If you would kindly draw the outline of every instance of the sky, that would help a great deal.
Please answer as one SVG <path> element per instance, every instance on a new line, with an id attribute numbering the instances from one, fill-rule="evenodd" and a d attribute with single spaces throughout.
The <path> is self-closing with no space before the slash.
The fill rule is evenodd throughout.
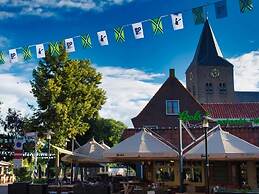
<path id="1" fill-rule="evenodd" d="M 216 20 L 213 2 L 218 0 L 172 0 L 168 1 L 162 0 L 35 0 L 28 1 L 24 0 L 0 0 L 0 50 L 7 55 L 9 49 L 18 48 L 25 46 L 64 40 L 68 38 L 89 33 L 92 38 L 93 48 L 82 49 L 80 38 L 75 39 L 76 52 L 70 53 L 70 57 L 76 59 L 90 59 L 93 64 L 103 76 L 101 87 L 105 89 L 108 100 L 99 113 L 106 118 L 112 118 L 122 121 L 131 128 L 132 126 L 130 119 L 136 116 L 148 102 L 168 76 L 169 69 L 174 67 L 178 79 L 185 84 L 185 72 L 193 58 L 203 25 L 194 25 L 191 9 L 203 5 L 209 5 L 204 8 L 216 38 L 225 58 L 234 64 L 235 89 L 245 91 L 259 91 L 259 27 L 258 23 L 259 13 L 259 1 L 254 1 L 254 10 L 248 13 L 240 13 L 239 0 L 227 0 L 228 17 Z M 19 110 L 24 114 L 30 114 L 27 104 L 34 104 L 35 100 L 30 92 L 31 88 L 29 82 L 32 78 L 32 70 L 36 67 L 38 62 L 35 56 L 35 48 L 31 47 L 33 59 L 26 62 L 22 60 L 21 50 L 18 50 L 19 62 L 13 63 L 7 62 L 0 66 L 0 97 L 2 113 L 3 115 L 9 107 Z M 183 12 L 184 30 L 174 31 L 169 16 L 162 19 L 164 31 L 162 35 L 154 35 L 149 19 L 171 14 L 172 13 Z M 146 20 L 143 24 L 145 39 L 135 40 L 130 24 Z M 115 42 L 113 29 L 128 24 L 125 28 L 125 42 L 119 43 Z M 109 42 L 108 46 L 99 46 L 96 32 L 106 30 Z"/>

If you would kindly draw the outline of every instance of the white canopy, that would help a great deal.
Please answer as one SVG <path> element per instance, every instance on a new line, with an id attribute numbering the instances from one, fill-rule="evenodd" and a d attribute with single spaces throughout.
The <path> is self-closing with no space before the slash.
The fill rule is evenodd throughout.
<path id="1" fill-rule="evenodd" d="M 102 156 L 104 151 L 110 149 L 107 147 L 105 147 L 100 144 L 93 139 L 92 139 L 82 146 L 74 150 L 73 155 L 75 156 L 68 155 L 64 156 L 61 160 L 66 162 L 70 162 L 85 163 L 101 163 L 110 162 Z M 82 155 L 78 157 L 78 154 Z"/>
<path id="2" fill-rule="evenodd" d="M 152 160 L 173 159 L 178 157 L 178 153 L 172 148 L 168 145 L 160 140 L 152 134 L 152 133 L 145 130 L 143 130 L 126 139 L 113 147 L 109 150 L 104 152 L 104 157 L 114 160 Z"/>
<path id="3" fill-rule="evenodd" d="M 208 145 L 208 153 L 209 159 L 218 160 L 234 159 L 238 160 L 243 159 L 241 160 L 248 159 L 254 159 L 259 158 L 259 147 L 256 146 L 238 137 L 233 135 L 228 132 L 222 130 L 220 126 L 218 126 L 214 131 L 209 134 L 207 139 Z M 204 158 L 205 154 L 205 139 L 204 139 L 196 145 L 191 149 L 184 155 L 186 159 L 200 159 Z"/>
<path id="4" fill-rule="evenodd" d="M 0 161 L 0 166 L 11 166 L 11 163 L 3 161 Z"/>

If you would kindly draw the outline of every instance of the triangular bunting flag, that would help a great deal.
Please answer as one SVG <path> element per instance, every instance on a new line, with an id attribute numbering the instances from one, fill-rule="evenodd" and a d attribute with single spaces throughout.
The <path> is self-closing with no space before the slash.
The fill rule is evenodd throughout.
<path id="1" fill-rule="evenodd" d="M 97 32 L 98 39 L 101 46 L 105 46 L 109 44 L 108 41 L 108 40 L 107 36 L 106 31 L 99 31 L 101 32 Z"/>
<path id="2" fill-rule="evenodd" d="M 81 36 L 82 46 L 85 48 L 92 48 L 92 44 L 90 35 L 88 33 L 87 35 Z"/>
<path id="3" fill-rule="evenodd" d="M 144 38 L 144 34 L 143 27 L 141 22 L 137 23 L 132 24 L 132 27 L 135 39 L 140 39 Z"/>
<path id="4" fill-rule="evenodd" d="M 115 36 L 115 40 L 118 42 L 125 42 L 125 36 L 123 27 L 119 27 L 114 29 Z"/>
<path id="5" fill-rule="evenodd" d="M 25 47 L 21 50 L 23 50 L 23 54 L 24 60 L 28 60 L 32 58 L 32 55 L 30 50 L 29 47 Z"/>
<path id="6" fill-rule="evenodd" d="M 227 7 L 226 0 L 222 0 L 215 3 L 215 11 L 216 17 L 217 19 L 227 17 Z"/>
<path id="7" fill-rule="evenodd" d="M 39 44 L 35 46 L 37 47 L 36 48 L 37 58 L 44 58 L 45 56 L 45 52 L 44 45 L 43 44 Z"/>
<path id="8" fill-rule="evenodd" d="M 248 12 L 253 10 L 253 0 L 239 0 L 241 14 L 242 13 Z"/>
<path id="9" fill-rule="evenodd" d="M 184 28 L 183 21 L 182 13 L 177 13 L 179 14 L 171 14 L 171 17 L 174 30 L 179 30 Z"/>
<path id="10" fill-rule="evenodd" d="M 196 25 L 201 24 L 205 22 L 205 18 L 203 8 L 201 5 L 200 7 L 194 8 L 192 10 L 194 21 L 194 22 Z"/>
<path id="11" fill-rule="evenodd" d="M 65 44 L 66 52 L 70 53 L 71 52 L 75 52 L 75 47 L 73 38 L 67 38 L 69 39 L 65 39 Z"/>
<path id="12" fill-rule="evenodd" d="M 162 18 L 160 17 L 158 18 L 152 19 L 150 20 L 152 24 L 152 28 L 154 33 L 156 34 L 159 33 L 163 33 L 163 31 Z"/>
<path id="13" fill-rule="evenodd" d="M 50 49 L 50 53 L 52 56 L 57 55 L 61 54 L 60 53 L 59 45 L 56 41 L 55 43 L 50 43 L 49 45 Z"/>
<path id="14" fill-rule="evenodd" d="M 3 52 L 1 50 L 0 55 L 0 64 L 4 64 L 5 63 L 4 56 Z"/>

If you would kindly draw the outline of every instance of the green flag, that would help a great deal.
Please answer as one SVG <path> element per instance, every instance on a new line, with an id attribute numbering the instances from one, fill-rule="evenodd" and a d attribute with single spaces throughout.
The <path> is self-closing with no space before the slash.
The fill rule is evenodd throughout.
<path id="1" fill-rule="evenodd" d="M 154 33 L 156 34 L 159 33 L 163 33 L 163 31 L 162 18 L 160 17 L 158 18 L 152 19 L 150 20 L 152 24 L 152 28 Z"/>
<path id="2" fill-rule="evenodd" d="M 50 43 L 49 45 L 50 49 L 50 53 L 52 56 L 57 55 L 59 55 L 60 54 L 59 43 L 57 42 L 53 43 Z"/>
<path id="3" fill-rule="evenodd" d="M 29 47 L 24 47 L 23 50 L 23 54 L 24 60 L 28 60 L 32 58 L 32 55 L 30 50 Z"/>
<path id="4" fill-rule="evenodd" d="M 87 35 L 81 36 L 82 46 L 85 48 L 92 48 L 92 44 L 90 35 L 88 33 Z"/>
<path id="5" fill-rule="evenodd" d="M 4 64 L 5 63 L 4 56 L 3 52 L 1 50 L 0 55 L 0 64 Z"/>
<path id="6" fill-rule="evenodd" d="M 193 15 L 194 19 L 194 22 L 196 25 L 201 24 L 205 22 L 205 18 L 203 8 L 201 5 L 200 7 L 194 8 L 192 10 Z"/>
<path id="7" fill-rule="evenodd" d="M 241 14 L 242 13 L 248 12 L 253 10 L 253 1 L 251 0 L 239 0 Z"/>
<path id="8" fill-rule="evenodd" d="M 114 29 L 115 36 L 115 40 L 118 42 L 125 42 L 125 36 L 123 27 L 119 27 Z"/>

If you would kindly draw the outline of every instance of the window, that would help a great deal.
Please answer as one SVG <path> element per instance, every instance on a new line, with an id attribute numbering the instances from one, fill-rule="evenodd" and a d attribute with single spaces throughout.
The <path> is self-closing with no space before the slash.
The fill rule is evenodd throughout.
<path id="1" fill-rule="evenodd" d="M 180 111 L 179 106 L 179 100 L 167 100 L 166 103 L 166 114 L 169 115 L 175 115 L 179 114 Z"/>
<path id="2" fill-rule="evenodd" d="M 156 180 L 159 181 L 174 181 L 175 179 L 175 175 L 174 171 L 175 171 L 174 161 L 156 161 L 155 164 L 155 170 Z"/>
<path id="3" fill-rule="evenodd" d="M 184 179 L 185 183 L 192 182 L 198 183 L 202 182 L 202 165 L 200 161 L 195 162 L 191 162 L 189 161 L 185 163 L 183 171 L 184 171 Z"/>
<path id="4" fill-rule="evenodd" d="M 226 90 L 226 84 L 224 83 L 219 83 L 219 92 L 222 93 L 226 93 L 227 88 Z"/>
<path id="5" fill-rule="evenodd" d="M 207 94 L 212 94 L 213 92 L 213 88 L 212 83 L 206 83 L 205 88 Z"/>

